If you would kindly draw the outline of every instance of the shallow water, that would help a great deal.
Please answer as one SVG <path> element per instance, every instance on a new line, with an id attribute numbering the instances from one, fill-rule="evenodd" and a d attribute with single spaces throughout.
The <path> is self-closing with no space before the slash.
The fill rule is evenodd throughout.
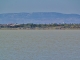
<path id="1" fill-rule="evenodd" d="M 0 30 L 0 60 L 80 60 L 80 30 Z"/>

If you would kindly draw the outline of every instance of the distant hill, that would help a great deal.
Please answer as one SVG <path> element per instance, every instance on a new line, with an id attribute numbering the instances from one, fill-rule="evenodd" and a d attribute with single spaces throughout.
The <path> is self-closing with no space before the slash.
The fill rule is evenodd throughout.
<path id="1" fill-rule="evenodd" d="M 0 14 L 0 24 L 14 23 L 44 23 L 42 24 L 47 23 L 64 23 L 62 22 L 67 23 L 80 23 L 80 15 L 76 14 L 65 14 L 53 12 L 35 12 L 31 13 L 8 13 Z"/>

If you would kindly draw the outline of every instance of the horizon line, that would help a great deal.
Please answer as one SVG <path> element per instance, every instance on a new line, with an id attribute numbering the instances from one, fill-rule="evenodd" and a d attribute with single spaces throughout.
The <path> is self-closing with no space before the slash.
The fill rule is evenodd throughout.
<path id="1" fill-rule="evenodd" d="M 80 15 L 80 14 L 74 13 L 67 13 L 55 12 L 8 12 L 6 13 L 0 13 L 1 14 L 11 14 L 22 13 L 55 13 L 66 14 L 75 14 Z"/>

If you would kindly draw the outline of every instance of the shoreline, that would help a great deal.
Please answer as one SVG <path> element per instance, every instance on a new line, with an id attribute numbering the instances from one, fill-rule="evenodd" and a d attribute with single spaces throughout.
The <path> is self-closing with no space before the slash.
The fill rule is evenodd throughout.
<path id="1" fill-rule="evenodd" d="M 61 29 L 25 29 L 13 28 L 1 28 L 0 30 L 80 30 L 80 29 L 67 29 L 69 28 Z"/>

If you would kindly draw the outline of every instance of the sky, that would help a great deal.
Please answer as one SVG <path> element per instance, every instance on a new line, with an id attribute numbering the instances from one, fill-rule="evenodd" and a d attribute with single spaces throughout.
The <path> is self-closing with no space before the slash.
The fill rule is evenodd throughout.
<path id="1" fill-rule="evenodd" d="M 80 14 L 80 0 L 0 0 L 0 14 L 5 13 L 14 13 L 27 12 L 56 12 L 70 14 Z"/>

